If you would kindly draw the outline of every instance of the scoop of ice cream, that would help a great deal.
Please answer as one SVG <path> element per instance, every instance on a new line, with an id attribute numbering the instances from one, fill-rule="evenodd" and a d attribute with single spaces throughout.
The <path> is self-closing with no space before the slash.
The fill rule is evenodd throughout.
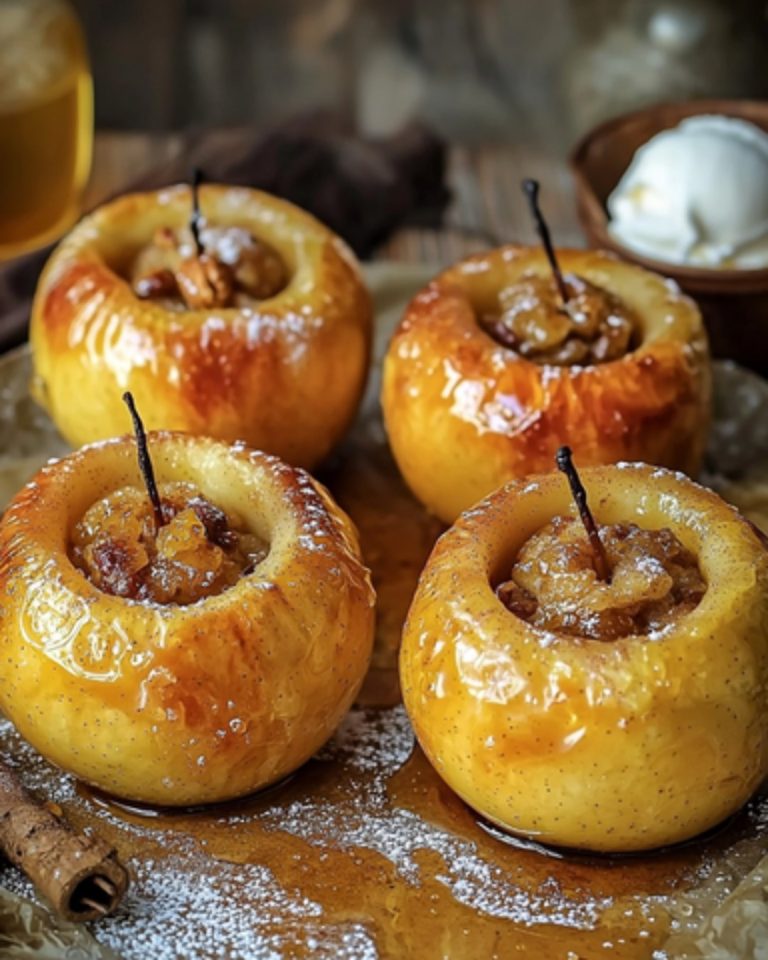
<path id="1" fill-rule="evenodd" d="M 659 133 L 640 148 L 607 203 L 610 218 L 609 231 L 619 243 L 641 254 L 671 263 L 730 268 L 758 268 L 768 266 L 768 134 L 748 121 L 722 116 L 704 115 L 683 120 L 677 127 Z"/>

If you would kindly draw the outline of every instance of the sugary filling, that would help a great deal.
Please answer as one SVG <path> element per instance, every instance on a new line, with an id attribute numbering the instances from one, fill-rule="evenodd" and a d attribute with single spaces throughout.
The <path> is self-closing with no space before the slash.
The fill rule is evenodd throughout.
<path id="1" fill-rule="evenodd" d="M 189 228 L 177 230 L 163 228 L 156 230 L 151 242 L 140 250 L 130 266 L 128 278 L 138 297 L 155 301 L 172 310 L 209 309 L 216 307 L 248 307 L 277 295 L 287 284 L 289 278 L 285 262 L 272 247 L 256 238 L 245 228 L 233 226 L 219 227 L 208 226 L 201 230 L 202 253 L 197 251 Z"/>
<path id="2" fill-rule="evenodd" d="M 130 486 L 121 488 L 94 503 L 74 527 L 69 550 L 71 560 L 99 589 L 108 594 L 146 602 L 183 605 L 223 592 L 256 567 L 268 554 L 268 545 L 260 538 L 247 530 L 241 518 L 225 512 L 202 496 L 193 485 L 178 482 L 161 485 L 160 492 L 164 524 L 157 529 L 151 503 L 145 490 Z"/>
<path id="3" fill-rule="evenodd" d="M 665 629 L 695 608 L 706 591 L 706 585 L 694 556 L 669 529 L 647 530 L 632 524 L 603 525 L 598 528 L 612 572 L 608 583 L 598 578 L 594 565 L 594 556 L 580 520 L 559 516 L 533 535 L 521 548 L 506 580 L 497 587 L 497 595 L 512 613 L 535 626 L 557 634 L 603 640 L 611 640 L 630 635 L 648 635 Z"/>
<path id="4" fill-rule="evenodd" d="M 589 365 L 607 362 L 620 358 L 632 349 L 638 329 L 638 323 L 633 311 L 614 294 L 579 276 L 568 274 L 563 278 L 570 297 L 564 305 L 553 277 L 528 272 L 498 294 L 498 310 L 481 314 L 479 320 L 480 326 L 500 344 L 535 362 L 560 366 Z"/>

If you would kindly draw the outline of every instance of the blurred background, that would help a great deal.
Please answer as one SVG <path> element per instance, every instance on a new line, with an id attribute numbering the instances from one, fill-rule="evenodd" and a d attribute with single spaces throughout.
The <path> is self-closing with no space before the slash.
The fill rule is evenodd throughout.
<path id="1" fill-rule="evenodd" d="M 519 188 L 522 176 L 538 177 L 561 245 L 582 243 L 566 159 L 574 143 L 600 120 L 655 102 L 712 97 L 768 99 L 768 2 L 755 0 L 131 0 L 0 0 L 0 263 L 43 249 L 62 235 L 83 211 L 126 189 L 145 189 L 186 178 L 195 164 L 216 180 L 256 185 L 293 200 L 338 230 L 361 255 L 448 262 L 469 251 L 513 238 L 530 239 L 530 222 Z M 15 280 L 0 278 L 0 312 L 16 302 L 19 289 L 28 292 L 42 258 Z"/>
<path id="2" fill-rule="evenodd" d="M 365 133 L 389 133 L 411 117 L 423 118 L 452 142 L 529 142 L 562 151 L 597 120 L 652 101 L 712 95 L 765 97 L 768 93 L 768 14 L 763 0 L 285 0 L 133 0 L 129 3 L 73 0 L 85 28 L 95 81 L 97 128 L 162 131 L 214 125 L 267 124 L 312 107 L 333 107 Z"/>

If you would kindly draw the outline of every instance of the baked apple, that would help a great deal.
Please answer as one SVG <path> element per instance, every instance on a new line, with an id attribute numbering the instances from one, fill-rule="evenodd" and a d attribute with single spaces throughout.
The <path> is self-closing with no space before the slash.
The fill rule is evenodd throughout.
<path id="1" fill-rule="evenodd" d="M 407 484 L 430 510 L 447 522 L 509 480 L 548 470 L 559 445 L 570 443 L 581 463 L 594 465 L 636 459 L 696 473 L 701 465 L 709 420 L 711 377 L 706 336 L 698 309 L 671 281 L 597 251 L 560 250 L 556 257 L 563 272 L 553 275 L 546 250 L 510 245 L 465 259 L 442 273 L 413 299 L 392 339 L 384 363 L 382 405 L 391 447 Z"/>
<path id="2" fill-rule="evenodd" d="M 423 573 L 406 622 L 400 664 L 404 700 L 421 746 L 441 776 L 469 805 L 501 828 L 548 844 L 599 851 L 636 851 L 674 844 L 712 828 L 746 802 L 768 772 L 768 716 L 764 705 L 768 680 L 768 555 L 751 525 L 713 493 L 668 470 L 638 464 L 584 468 L 583 475 L 606 565 L 605 571 L 573 510 L 568 484 L 557 472 L 512 482 L 460 517 L 438 542 Z"/>
<path id="3" fill-rule="evenodd" d="M 351 522 L 317 482 L 272 456 L 212 440 L 159 432 L 149 437 L 158 478 L 154 502 L 141 486 L 133 439 L 98 442 L 46 467 L 15 497 L 0 523 L 0 588 L 3 598 L 0 644 L 3 668 L 0 706 L 26 739 L 50 760 L 109 793 L 136 801 L 165 805 L 198 804 L 238 797 L 281 779 L 309 758 L 331 734 L 360 688 L 372 649 L 374 596 Z"/>
<path id="4" fill-rule="evenodd" d="M 207 184 L 199 188 L 199 206 L 186 186 L 121 197 L 86 217 L 53 252 L 39 283 L 32 311 L 31 334 L 35 373 L 32 391 L 73 446 L 121 434 L 125 415 L 120 395 L 132 391 L 150 429 L 168 428 L 244 442 L 307 468 L 319 462 L 340 438 L 354 416 L 366 380 L 371 336 L 371 303 L 354 258 L 343 242 L 314 218 L 289 203 L 255 190 Z"/>

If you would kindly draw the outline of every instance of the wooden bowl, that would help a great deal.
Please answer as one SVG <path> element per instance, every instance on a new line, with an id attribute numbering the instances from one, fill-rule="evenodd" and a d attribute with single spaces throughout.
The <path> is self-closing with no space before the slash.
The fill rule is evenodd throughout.
<path id="1" fill-rule="evenodd" d="M 628 167 L 637 149 L 659 132 L 675 126 L 685 118 L 703 114 L 718 114 L 744 119 L 768 132 L 768 102 L 716 99 L 660 104 L 611 119 L 590 131 L 576 146 L 570 155 L 570 165 L 575 181 L 578 214 L 589 245 L 612 251 L 623 258 L 674 279 L 699 304 L 707 325 L 714 356 L 732 358 L 764 375 L 768 375 L 768 269 L 715 269 L 677 265 L 643 256 L 617 242 L 608 231 L 607 199 Z"/>

